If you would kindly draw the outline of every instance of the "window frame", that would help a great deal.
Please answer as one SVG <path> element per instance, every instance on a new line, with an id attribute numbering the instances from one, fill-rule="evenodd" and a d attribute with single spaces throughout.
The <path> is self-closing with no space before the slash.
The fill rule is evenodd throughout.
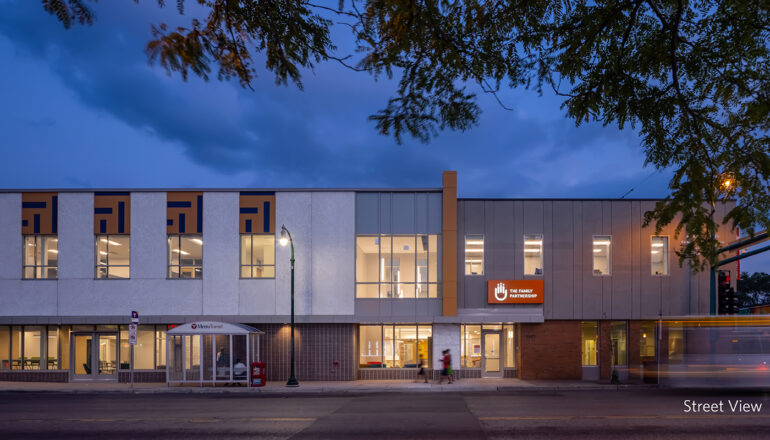
<path id="1" fill-rule="evenodd" d="M 523 276 L 543 278 L 545 270 L 544 269 L 545 262 L 544 255 L 544 234 L 540 233 L 541 234 L 522 234 L 522 272 Z M 526 273 L 526 245 L 527 237 L 530 237 L 530 241 L 534 237 L 539 237 L 540 243 L 540 265 L 541 273 L 530 274 Z"/>
<path id="2" fill-rule="evenodd" d="M 131 242 L 129 234 L 95 234 L 95 239 L 94 246 L 95 244 L 94 263 L 94 280 L 127 280 L 131 278 L 130 262 Z M 114 236 L 125 237 L 128 239 L 128 248 L 129 264 L 125 265 L 114 264 L 110 264 L 109 259 L 109 243 L 110 237 L 116 237 Z M 107 266 L 99 266 L 98 261 L 99 244 L 98 243 L 101 238 L 106 238 L 107 242 Z M 124 278 L 111 278 L 109 275 L 109 271 L 110 267 L 124 267 L 128 268 L 129 277 Z M 107 270 L 107 277 L 98 277 L 100 267 L 105 267 Z"/>
<path id="3" fill-rule="evenodd" d="M 22 234 L 22 238 L 21 242 L 22 246 L 21 261 L 21 280 L 57 280 L 58 278 L 59 247 L 58 240 L 58 234 Z M 56 249 L 57 258 L 56 259 L 57 264 L 55 266 L 38 264 L 36 252 L 33 258 L 35 264 L 31 265 L 32 266 L 26 264 L 26 252 L 27 250 L 26 237 L 34 237 L 35 241 L 35 247 L 41 246 L 41 257 L 45 247 L 44 242 L 51 238 L 55 239 L 57 244 Z M 42 268 L 41 271 L 47 273 L 48 271 L 43 269 L 56 268 L 56 277 L 52 278 L 48 277 L 37 277 L 37 268 Z M 25 274 L 27 268 L 33 268 L 33 272 L 34 276 L 30 278 L 26 277 Z M 42 240 L 40 244 L 38 244 L 38 240 Z"/>
<path id="4" fill-rule="evenodd" d="M 428 348 L 428 358 L 423 366 L 427 369 L 433 369 L 433 324 L 429 323 L 381 323 L 377 324 L 363 323 L 359 323 L 357 331 L 357 337 L 358 341 L 356 349 L 356 361 L 361 369 L 366 370 L 374 368 L 389 370 L 413 370 L 417 367 L 411 366 L 407 367 L 403 366 L 398 367 L 394 366 L 383 366 L 390 361 L 386 360 L 385 335 L 385 330 L 387 326 L 392 330 L 391 345 L 391 354 L 393 357 L 393 362 L 395 365 L 395 359 L 397 342 L 396 331 L 398 327 L 413 327 L 415 332 L 415 349 L 414 354 L 418 366 L 420 361 L 419 352 L 420 328 L 430 328 L 430 340 Z M 361 367 L 361 346 L 362 342 L 361 333 L 361 327 L 379 327 L 380 352 L 379 357 L 379 367 Z"/>
<path id="5" fill-rule="evenodd" d="M 606 234 L 602 234 L 600 235 L 592 235 L 591 239 L 591 243 L 592 269 L 592 275 L 596 277 L 608 277 L 612 276 L 613 269 L 612 266 L 612 235 Z M 609 242 L 607 246 L 607 263 L 608 273 L 603 273 L 597 274 L 595 264 L 595 258 L 593 250 L 598 237 L 607 238 Z"/>
<path id="6" fill-rule="evenodd" d="M 167 249 L 166 253 L 167 259 L 166 280 L 201 280 L 203 276 L 203 234 L 167 234 L 167 241 L 166 239 Z M 196 277 L 186 278 L 181 276 L 183 267 L 192 267 L 193 271 L 199 266 L 195 265 L 182 265 L 181 262 L 181 252 L 180 252 L 179 264 L 172 265 L 170 260 L 171 250 L 168 248 L 169 244 L 168 240 L 172 237 L 176 237 L 179 239 L 178 248 L 181 251 L 181 241 L 182 237 L 197 238 L 201 240 L 201 254 L 200 273 L 200 277 Z M 176 267 L 180 270 L 178 272 L 180 276 L 176 277 L 170 277 L 171 270 L 170 272 L 171 267 Z"/>
<path id="7" fill-rule="evenodd" d="M 239 235 L 239 265 L 238 267 L 239 279 L 249 280 L 250 279 L 276 279 L 276 249 L 275 240 L 276 242 L 275 234 L 267 233 L 260 234 L 254 233 L 243 233 Z M 251 249 L 250 255 L 252 256 L 251 260 L 253 261 L 253 246 L 254 236 L 269 236 L 273 238 L 273 265 L 265 264 L 258 265 L 256 264 L 243 264 L 242 258 L 243 256 L 243 236 L 249 236 Z M 242 269 L 249 266 L 252 270 L 249 272 L 253 274 L 254 267 L 273 267 L 273 277 L 256 277 L 254 276 L 244 277 Z"/>
<path id="8" fill-rule="evenodd" d="M 443 259 L 439 252 L 442 234 L 430 233 L 398 234 L 381 234 L 355 234 L 355 240 L 356 244 L 354 248 L 354 299 L 361 299 L 365 300 L 382 299 L 410 300 L 421 299 L 426 300 L 430 299 L 437 300 L 442 298 L 441 282 L 441 263 Z M 394 247 L 393 243 L 397 237 L 408 237 L 413 239 L 412 253 L 414 260 L 413 275 L 413 281 L 407 283 L 403 282 L 399 284 L 409 284 L 414 287 L 414 295 L 401 298 L 395 295 L 386 296 L 382 293 L 390 286 L 389 292 L 393 292 L 394 286 L 398 284 L 392 280 L 393 275 L 392 270 Z M 378 243 L 377 261 L 380 262 L 383 257 L 382 247 L 383 237 L 389 237 L 390 248 L 389 253 L 390 257 L 391 279 L 383 280 L 383 269 L 387 263 L 377 263 L 377 281 L 358 281 L 357 271 L 358 267 L 358 241 L 360 237 L 376 238 Z M 426 236 L 428 244 L 426 255 L 426 271 L 427 281 L 417 282 L 418 267 L 417 262 L 419 237 Z M 376 286 L 377 297 L 358 297 L 359 286 Z M 430 259 L 432 254 L 436 254 L 436 282 L 430 281 L 432 273 Z M 419 296 L 416 289 L 420 285 L 427 287 L 426 296 Z M 430 236 L 436 236 L 436 250 L 430 247 Z M 435 297 L 430 296 L 432 291 L 431 287 L 435 288 Z"/>
<path id="9" fill-rule="evenodd" d="M 671 240 L 669 235 L 650 235 L 650 271 L 651 276 L 655 277 L 659 277 L 670 276 L 669 248 L 669 244 Z M 652 254 L 653 248 L 653 238 L 665 238 L 665 244 L 664 248 L 665 252 L 663 257 L 665 262 L 665 273 L 654 273 L 653 270 Z"/>
<path id="10" fill-rule="evenodd" d="M 482 234 L 465 234 L 463 244 L 463 261 L 465 270 L 464 271 L 464 276 L 485 276 L 486 271 L 485 268 L 486 261 L 485 256 L 485 234 L 481 233 Z M 480 237 L 482 242 L 481 257 L 481 273 L 468 273 L 468 262 L 467 264 L 468 254 L 467 243 L 470 237 Z"/>

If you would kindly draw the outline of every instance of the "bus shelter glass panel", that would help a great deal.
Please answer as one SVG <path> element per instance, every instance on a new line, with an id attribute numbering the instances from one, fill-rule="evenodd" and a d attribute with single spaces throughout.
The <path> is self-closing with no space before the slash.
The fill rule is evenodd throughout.
<path id="1" fill-rule="evenodd" d="M 213 335 L 207 334 L 202 336 L 202 371 L 203 375 L 202 380 L 207 381 L 212 381 L 214 374 L 214 354 L 215 356 Z"/>
<path id="2" fill-rule="evenodd" d="M 201 336 L 199 335 L 184 335 L 185 343 L 185 374 L 186 380 L 201 380 L 201 366 L 200 368 L 201 358 L 200 342 Z"/>
<path id="3" fill-rule="evenodd" d="M 217 348 L 216 357 L 216 380 L 230 380 L 231 367 L 232 361 L 231 356 L 229 335 L 215 335 L 215 344 Z"/>
<path id="4" fill-rule="evenodd" d="M 180 381 L 184 380 L 184 370 L 183 363 L 185 358 L 183 353 L 184 343 L 184 336 L 180 335 L 168 336 L 168 354 L 167 352 L 169 381 Z"/>
<path id="5" fill-rule="evenodd" d="M 232 371 L 234 380 L 247 380 L 247 374 L 248 368 L 247 364 L 248 360 L 247 345 L 247 335 L 232 335 L 232 360 L 233 364 Z"/>

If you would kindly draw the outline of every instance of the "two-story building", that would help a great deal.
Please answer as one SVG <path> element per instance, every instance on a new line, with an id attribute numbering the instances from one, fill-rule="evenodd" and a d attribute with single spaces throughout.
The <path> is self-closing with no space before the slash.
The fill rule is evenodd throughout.
<path id="1" fill-rule="evenodd" d="M 165 381 L 166 331 L 176 325 L 201 320 L 248 324 L 263 331 L 259 357 L 267 363 L 268 381 L 288 378 L 290 293 L 289 251 L 277 242 L 283 224 L 291 233 L 295 248 L 296 369 L 299 380 L 345 380 L 413 377 L 420 362 L 438 370 L 442 351 L 449 348 L 458 377 L 511 377 L 553 379 L 608 378 L 613 368 L 634 375 L 643 362 L 655 359 L 658 348 L 657 318 L 709 313 L 709 276 L 679 266 L 672 224 L 657 235 L 653 227 L 642 227 L 644 211 L 654 208 L 655 200 L 537 199 L 457 199 L 455 172 L 445 172 L 442 187 L 427 189 L 383 189 L 7 190 L 0 192 L 0 380 L 57 381 L 82 380 L 128 380 L 128 326 L 133 309 L 141 315 L 133 361 L 137 381 Z M 191 345 L 189 367 L 217 347 Z M 660 349 L 675 354 L 682 344 L 672 333 L 661 340 Z M 727 238 L 734 234 L 725 226 L 719 233 Z"/>

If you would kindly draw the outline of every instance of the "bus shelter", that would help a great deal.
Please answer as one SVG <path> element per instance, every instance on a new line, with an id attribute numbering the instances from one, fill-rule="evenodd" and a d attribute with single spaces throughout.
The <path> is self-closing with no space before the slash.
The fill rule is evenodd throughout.
<path id="1" fill-rule="evenodd" d="M 259 335 L 265 333 L 257 329 L 243 324 L 206 321 L 199 321 L 184 324 L 167 331 L 166 356 L 166 372 L 167 384 L 178 384 L 195 383 L 204 384 L 249 383 L 249 365 L 254 361 L 259 361 Z"/>

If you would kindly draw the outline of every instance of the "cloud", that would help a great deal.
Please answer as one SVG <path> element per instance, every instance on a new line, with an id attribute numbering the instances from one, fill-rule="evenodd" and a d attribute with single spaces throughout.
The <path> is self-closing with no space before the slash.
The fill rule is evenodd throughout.
<path id="1" fill-rule="evenodd" d="M 0 32 L 28 57 L 44 62 L 83 107 L 121 121 L 134 129 L 138 140 L 166 149 L 146 157 L 169 157 L 179 149 L 195 165 L 212 171 L 200 186 L 220 186 L 237 176 L 242 186 L 269 187 L 319 186 L 324 187 L 437 187 L 442 169 L 458 169 L 462 196 L 527 196 L 616 194 L 651 171 L 642 169 L 643 157 L 635 133 L 593 123 L 578 127 L 564 117 L 554 96 L 538 97 L 533 92 L 518 90 L 504 91 L 500 97 L 516 111 L 503 111 L 490 96 L 478 94 L 483 111 L 479 126 L 467 132 L 444 132 L 427 146 L 411 140 L 398 147 L 392 139 L 378 135 L 367 117 L 383 106 L 395 89 L 394 82 L 354 72 L 335 64 L 324 64 L 304 74 L 305 91 L 275 85 L 273 75 L 265 70 L 257 79 L 252 93 L 231 82 L 205 82 L 195 77 L 184 83 L 177 73 L 169 77 L 161 68 L 148 66 L 144 51 L 150 24 L 162 21 L 184 23 L 195 10 L 180 18 L 173 7 L 158 9 L 153 3 L 105 2 L 94 4 L 97 20 L 93 27 L 74 27 L 67 31 L 36 2 L 18 1 L 0 5 Z M 71 115 L 61 114 L 54 123 L 60 125 L 79 124 Z M 86 180 L 96 186 L 121 186 L 91 179 Z"/>

